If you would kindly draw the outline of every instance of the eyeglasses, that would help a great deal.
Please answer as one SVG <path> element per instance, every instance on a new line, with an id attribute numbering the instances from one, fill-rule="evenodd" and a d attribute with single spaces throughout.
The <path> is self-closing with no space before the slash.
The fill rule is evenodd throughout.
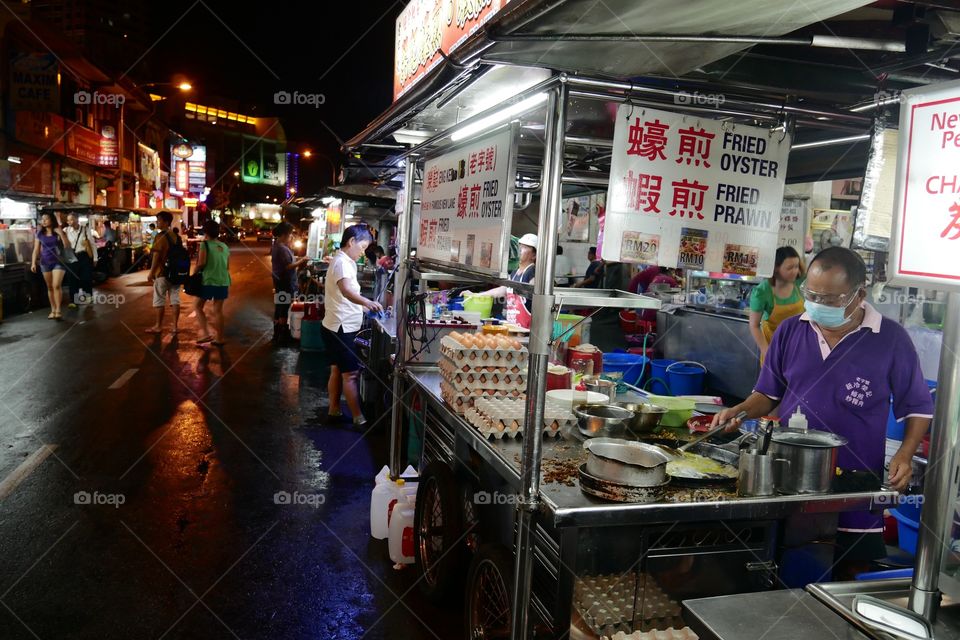
<path id="1" fill-rule="evenodd" d="M 850 302 L 859 292 L 862 287 L 858 287 L 851 291 L 843 294 L 825 294 L 809 290 L 804 282 L 800 287 L 800 292 L 805 300 L 818 304 L 834 307 L 846 307 Z"/>

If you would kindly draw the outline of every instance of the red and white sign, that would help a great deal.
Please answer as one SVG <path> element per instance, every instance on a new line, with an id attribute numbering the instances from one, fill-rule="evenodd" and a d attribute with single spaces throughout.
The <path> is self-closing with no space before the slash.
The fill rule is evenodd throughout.
<path id="1" fill-rule="evenodd" d="M 396 21 L 395 46 L 394 101 L 401 96 L 444 58 L 441 54 L 449 55 L 503 8 L 511 0 L 411 0 Z"/>
<path id="2" fill-rule="evenodd" d="M 704 270 L 717 272 L 735 263 L 740 274 L 752 265 L 753 275 L 768 276 L 773 272 L 791 137 L 760 128 L 622 104 L 617 110 L 602 251 L 603 259 L 678 267 L 685 261 L 682 250 L 685 238 L 695 234 L 703 245 Z M 750 252 L 732 251 L 728 247 L 750 247 Z"/>
<path id="3" fill-rule="evenodd" d="M 425 162 L 421 201 L 419 242 L 417 248 L 419 258 L 459 265 L 502 276 L 507 267 L 508 240 L 512 217 L 514 170 L 514 131 L 510 127 L 499 132 L 485 136 L 455 150 Z"/>
<path id="4" fill-rule="evenodd" d="M 67 123 L 65 138 L 65 155 L 92 165 L 99 166 L 101 159 L 101 134 L 75 123 Z"/>
<path id="5" fill-rule="evenodd" d="M 960 80 L 903 92 L 901 112 L 895 207 L 888 274 L 893 283 L 912 286 L 960 289 L 960 187 Z"/>

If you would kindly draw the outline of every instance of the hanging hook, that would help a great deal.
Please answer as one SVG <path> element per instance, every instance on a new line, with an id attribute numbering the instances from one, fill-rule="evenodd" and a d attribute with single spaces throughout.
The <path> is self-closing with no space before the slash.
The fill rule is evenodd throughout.
<path id="1" fill-rule="evenodd" d="M 633 116 L 635 106 L 633 103 L 631 98 L 628 98 L 626 104 L 630 106 L 630 111 L 626 117 L 626 120 L 629 121 Z"/>

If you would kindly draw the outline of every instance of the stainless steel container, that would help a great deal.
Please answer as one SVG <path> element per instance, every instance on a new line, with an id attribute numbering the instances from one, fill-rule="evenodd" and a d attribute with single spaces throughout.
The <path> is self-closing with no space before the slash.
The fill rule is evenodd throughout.
<path id="1" fill-rule="evenodd" d="M 625 433 L 627 422 L 634 418 L 634 412 L 618 407 L 610 405 L 588 405 L 581 405 L 574 409 L 574 413 L 578 420 L 578 425 L 581 435 L 588 437 L 598 437 L 619 438 Z"/>
<path id="2" fill-rule="evenodd" d="M 784 472 L 784 467 L 789 470 L 789 461 L 769 455 L 762 455 L 748 451 L 741 451 L 739 459 L 739 473 L 737 489 L 738 495 L 747 497 L 752 496 L 769 496 L 775 494 L 775 470 L 782 476 Z"/>
<path id="3" fill-rule="evenodd" d="M 635 412 L 635 417 L 627 423 L 627 428 L 634 433 L 648 433 L 653 431 L 660 423 L 663 417 L 667 412 L 666 408 L 648 403 L 618 402 L 616 406 Z"/>
<path id="4" fill-rule="evenodd" d="M 637 487 L 647 487 L 660 486 L 667 480 L 665 464 L 673 458 L 658 447 L 638 442 L 608 438 L 595 438 L 584 443 L 584 448 L 587 453 L 586 470 L 589 474 L 598 478 Z"/>
<path id="5" fill-rule="evenodd" d="M 611 403 L 616 400 L 617 392 L 617 382 L 603 379 L 597 376 L 589 376 L 583 378 L 583 382 L 587 391 L 605 394 L 610 399 Z"/>
<path id="6" fill-rule="evenodd" d="M 839 447 L 847 445 L 848 440 L 840 436 L 824 431 L 780 429 L 774 431 L 769 450 L 770 457 L 786 459 L 789 464 L 775 469 L 774 473 L 776 490 L 780 493 L 789 494 L 820 494 L 829 493 L 835 473 Z"/>

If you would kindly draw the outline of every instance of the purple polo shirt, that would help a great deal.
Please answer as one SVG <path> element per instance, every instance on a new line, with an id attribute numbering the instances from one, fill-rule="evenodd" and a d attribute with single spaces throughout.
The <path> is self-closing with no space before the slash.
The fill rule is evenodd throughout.
<path id="1" fill-rule="evenodd" d="M 807 418 L 810 428 L 835 433 L 848 439 L 848 445 L 839 450 L 838 467 L 847 470 L 869 470 L 882 476 L 885 451 L 886 427 L 892 395 L 894 414 L 898 420 L 910 417 L 932 417 L 933 403 L 922 373 L 915 349 L 905 329 L 895 322 L 883 316 L 868 304 L 864 304 L 864 320 L 856 330 L 848 334 L 831 350 L 816 324 L 805 313 L 782 322 L 774 333 L 755 391 L 779 401 L 778 415 L 785 419 L 799 406 Z M 882 517 L 868 512 L 840 514 L 839 529 L 853 532 L 882 531 Z"/>

